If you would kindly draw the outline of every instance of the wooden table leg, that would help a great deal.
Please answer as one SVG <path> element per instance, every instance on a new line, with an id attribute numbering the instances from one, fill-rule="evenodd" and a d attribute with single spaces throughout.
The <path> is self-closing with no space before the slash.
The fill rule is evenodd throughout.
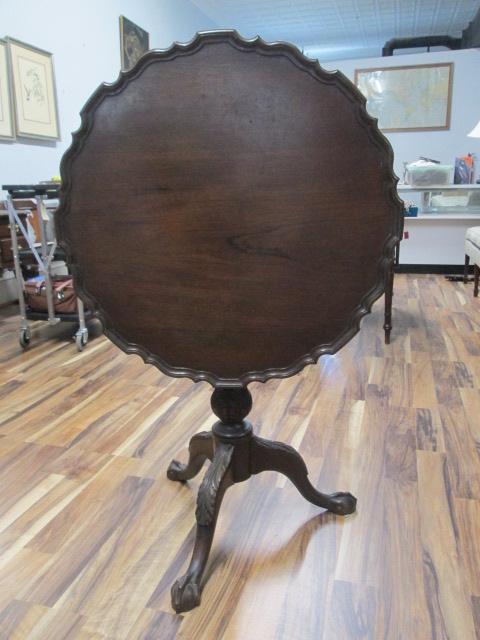
<path id="1" fill-rule="evenodd" d="M 173 607 L 177 613 L 188 611 L 200 604 L 202 587 L 201 583 L 213 540 L 216 522 L 221 502 L 226 489 L 233 484 L 233 480 L 230 465 L 234 448 L 232 445 L 220 443 L 215 452 L 212 464 L 209 468 L 203 480 L 198 493 L 196 515 L 197 525 L 195 542 L 190 564 L 185 575 L 178 579 L 173 585 L 171 591 Z"/>
<path id="2" fill-rule="evenodd" d="M 392 328 L 392 309 L 393 297 L 394 275 L 394 264 L 393 260 L 390 264 L 388 273 L 387 277 L 387 281 L 385 291 L 385 308 L 384 323 L 383 327 L 385 335 L 385 344 L 390 344 L 390 336 Z"/>
<path id="3" fill-rule="evenodd" d="M 190 443 L 190 458 L 187 466 L 174 461 L 169 465 L 168 476 L 171 480 L 184 481 L 198 473 L 207 458 L 213 461 L 204 477 L 198 493 L 196 513 L 196 537 L 191 560 L 187 572 L 172 585 L 172 605 L 177 613 L 188 611 L 200 604 L 203 585 L 202 581 L 213 539 L 217 517 L 225 491 L 233 484 L 246 480 L 253 474 L 268 470 L 281 472 L 288 477 L 307 500 L 338 515 L 348 515 L 356 510 L 356 498 L 349 493 L 324 494 L 316 490 L 308 479 L 308 471 L 304 461 L 295 449 L 283 443 L 268 441 L 253 435 L 251 424 L 244 419 L 251 409 L 251 395 L 246 387 L 238 388 L 219 388 L 214 391 L 211 402 L 213 411 L 221 420 L 214 425 L 211 433 L 203 432 L 193 437 Z"/>
<path id="4" fill-rule="evenodd" d="M 470 258 L 467 254 L 465 254 L 464 273 L 463 282 L 466 284 L 468 281 L 468 274 Z"/>
<path id="5" fill-rule="evenodd" d="M 349 492 L 339 492 L 331 494 L 324 494 L 315 489 L 308 479 L 308 471 L 302 456 L 292 447 L 280 442 L 269 441 L 254 435 L 252 442 L 252 475 L 265 471 L 277 471 L 288 477 L 305 499 L 314 504 L 330 511 L 338 515 L 348 515 L 355 511 L 357 499 Z"/>
<path id="6" fill-rule="evenodd" d="M 189 445 L 189 460 L 187 464 L 183 464 L 175 460 L 171 462 L 167 471 L 167 477 L 172 480 L 185 481 L 191 479 L 199 473 L 204 463 L 207 459 L 212 460 L 214 453 L 214 441 L 212 432 L 201 432 L 194 435 L 191 439 Z"/>

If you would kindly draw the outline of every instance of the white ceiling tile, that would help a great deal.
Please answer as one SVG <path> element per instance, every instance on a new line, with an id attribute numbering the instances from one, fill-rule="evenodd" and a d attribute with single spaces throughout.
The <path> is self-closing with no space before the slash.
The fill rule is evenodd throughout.
<path id="1" fill-rule="evenodd" d="M 270 41 L 281 40 L 292 41 L 300 47 L 323 52 L 320 57 L 325 60 L 346 57 L 357 57 L 375 55 L 380 55 L 383 44 L 392 37 L 403 37 L 429 35 L 459 35 L 473 17 L 480 6 L 480 0 L 255 0 L 191 0 L 195 5 L 223 28 L 234 28 L 244 35 L 258 34 Z"/>

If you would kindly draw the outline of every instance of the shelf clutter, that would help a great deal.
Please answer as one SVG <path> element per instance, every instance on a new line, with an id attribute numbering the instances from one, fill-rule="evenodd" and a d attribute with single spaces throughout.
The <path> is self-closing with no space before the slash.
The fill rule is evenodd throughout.
<path id="1" fill-rule="evenodd" d="M 474 219 L 480 216 L 480 184 L 456 184 L 434 185 L 423 185 L 419 186 L 407 184 L 399 184 L 397 187 L 400 197 L 404 194 L 420 193 L 420 200 L 417 215 L 409 216 L 405 215 L 410 218 L 423 217 L 427 217 L 431 219 L 436 217 L 444 219 L 451 218 L 457 218 Z"/>
<path id="2" fill-rule="evenodd" d="M 74 337 L 78 351 L 82 351 L 88 340 L 88 330 L 85 323 L 91 316 L 90 310 L 85 310 L 82 301 L 75 295 L 72 276 L 66 275 L 54 275 L 53 264 L 64 257 L 63 251 L 58 247 L 54 231 L 53 217 L 58 204 L 60 183 L 42 183 L 33 185 L 3 185 L 2 189 L 9 192 L 3 205 L 8 214 L 11 251 L 10 260 L 3 264 L 4 268 L 14 268 L 17 285 L 20 315 L 19 342 L 23 349 L 29 346 L 31 339 L 31 331 L 28 320 L 45 321 L 52 325 L 61 321 L 77 323 L 78 327 Z"/>

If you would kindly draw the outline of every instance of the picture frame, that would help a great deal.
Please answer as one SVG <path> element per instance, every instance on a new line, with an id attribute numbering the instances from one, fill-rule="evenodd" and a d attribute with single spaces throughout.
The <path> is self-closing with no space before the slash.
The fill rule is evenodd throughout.
<path id="1" fill-rule="evenodd" d="M 10 68 L 15 118 L 16 135 L 20 137 L 45 140 L 60 140 L 60 135 L 56 89 L 53 62 L 53 57 L 51 53 L 14 39 L 7 37 L 8 53 Z"/>
<path id="2" fill-rule="evenodd" d="M 452 89 L 453 85 L 453 63 L 437 63 L 429 64 L 355 69 L 354 83 L 367 100 L 367 109 L 372 116 L 377 118 L 379 128 L 385 132 L 435 131 L 450 129 Z"/>
<path id="3" fill-rule="evenodd" d="M 10 71 L 8 55 L 8 43 L 4 40 L 0 38 L 0 140 L 10 141 L 15 140 L 15 129 L 13 103 L 10 79 Z"/>
<path id="4" fill-rule="evenodd" d="M 127 71 L 132 68 L 144 53 L 149 50 L 149 33 L 121 14 L 119 18 L 120 36 L 121 71 Z"/>

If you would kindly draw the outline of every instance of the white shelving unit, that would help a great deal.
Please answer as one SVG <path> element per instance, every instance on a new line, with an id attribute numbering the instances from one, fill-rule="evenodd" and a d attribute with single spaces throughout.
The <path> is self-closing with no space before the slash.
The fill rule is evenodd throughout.
<path id="1" fill-rule="evenodd" d="M 402 241 L 400 251 L 400 264 L 431 265 L 464 265 L 464 243 L 465 233 L 468 228 L 474 226 L 480 226 L 480 205 L 477 213 L 475 209 L 460 208 L 454 212 L 450 211 L 443 213 L 422 213 L 422 209 L 428 201 L 429 192 L 436 191 L 467 190 L 471 191 L 480 189 L 480 184 L 459 185 L 415 186 L 399 184 L 398 189 L 400 198 L 410 200 L 409 195 L 415 193 L 421 194 L 420 210 L 418 217 L 406 217 L 404 230 L 407 237 Z"/>
<path id="2" fill-rule="evenodd" d="M 407 184 L 399 183 L 397 187 L 398 191 L 410 191 L 427 192 L 436 191 L 459 190 L 474 190 L 480 188 L 480 184 L 476 183 L 472 184 L 453 184 L 422 186 L 414 186 Z"/>

